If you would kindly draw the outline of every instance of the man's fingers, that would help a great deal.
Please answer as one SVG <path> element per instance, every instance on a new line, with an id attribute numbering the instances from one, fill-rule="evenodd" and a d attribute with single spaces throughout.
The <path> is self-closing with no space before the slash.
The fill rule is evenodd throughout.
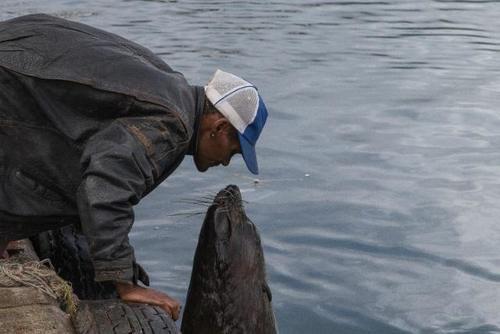
<path id="1" fill-rule="evenodd" d="M 170 304 L 171 313 L 171 317 L 172 315 L 173 320 L 177 320 L 179 317 L 181 307 L 180 303 L 175 301 L 171 306 Z"/>
<path id="2" fill-rule="evenodd" d="M 180 314 L 181 306 L 180 304 L 177 304 L 175 308 L 175 310 L 174 315 L 176 321 L 178 319 Z"/>
<path id="3" fill-rule="evenodd" d="M 135 285 L 125 283 L 115 282 L 117 289 L 121 299 L 125 301 L 142 303 L 161 306 L 160 307 L 171 316 L 173 320 L 177 320 L 179 317 L 181 307 L 180 303 L 176 300 L 170 297 L 166 294 L 155 290 L 154 289 L 146 288 Z"/>
<path id="4" fill-rule="evenodd" d="M 176 304 L 167 303 L 162 305 L 161 304 L 162 309 L 170 315 L 174 321 L 178 320 L 180 312 L 181 306 L 180 308 L 180 304 L 176 303 Z"/>
<path id="5" fill-rule="evenodd" d="M 164 306 L 163 308 L 168 310 L 167 312 L 169 313 L 174 321 L 178 319 L 181 307 L 181 306 L 180 302 L 175 299 L 172 298 L 165 294 L 162 294 L 165 299 L 166 297 L 166 299 L 163 305 Z"/>

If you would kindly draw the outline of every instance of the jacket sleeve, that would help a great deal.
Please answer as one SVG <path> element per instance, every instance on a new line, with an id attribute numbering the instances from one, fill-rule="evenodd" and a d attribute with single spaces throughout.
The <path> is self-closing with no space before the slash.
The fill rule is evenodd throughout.
<path id="1" fill-rule="evenodd" d="M 138 117 L 114 120 L 109 126 L 92 136 L 86 145 L 82 155 L 82 181 L 77 192 L 77 202 L 83 231 L 88 239 L 92 260 L 94 265 L 96 281 L 134 281 L 135 258 L 133 249 L 129 242 L 128 234 L 134 221 L 133 205 L 137 204 L 144 194 L 148 192 L 164 169 L 175 163 L 179 158 L 188 140 L 185 128 L 177 118 L 142 118 Z"/>

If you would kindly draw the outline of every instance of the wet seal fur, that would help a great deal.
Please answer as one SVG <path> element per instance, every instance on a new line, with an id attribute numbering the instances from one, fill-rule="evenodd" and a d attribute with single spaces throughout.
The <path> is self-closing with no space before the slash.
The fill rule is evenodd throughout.
<path id="1" fill-rule="evenodd" d="M 277 333 L 276 324 L 271 302 L 272 297 L 266 279 L 264 256 L 259 234 L 255 226 L 247 217 L 243 207 L 240 191 L 236 185 L 229 185 L 218 193 L 208 210 L 201 230 L 195 255 L 192 273 L 181 329 L 183 334 L 216 334 L 236 333 L 269 334 Z"/>

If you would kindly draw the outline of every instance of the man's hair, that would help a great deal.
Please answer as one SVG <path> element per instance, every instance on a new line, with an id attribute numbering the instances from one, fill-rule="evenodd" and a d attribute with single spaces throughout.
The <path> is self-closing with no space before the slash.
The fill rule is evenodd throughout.
<path id="1" fill-rule="evenodd" d="M 219 113 L 219 112 L 216 107 L 212 104 L 208 98 L 205 98 L 205 106 L 204 104 L 203 114 L 208 115 L 208 114 Z"/>
<path id="2" fill-rule="evenodd" d="M 205 98 L 205 102 L 203 111 L 203 115 L 209 115 L 216 114 L 216 113 L 220 116 L 225 118 L 225 117 L 211 102 L 208 98 Z M 237 131 L 235 127 L 231 125 L 232 131 L 236 137 Z"/>

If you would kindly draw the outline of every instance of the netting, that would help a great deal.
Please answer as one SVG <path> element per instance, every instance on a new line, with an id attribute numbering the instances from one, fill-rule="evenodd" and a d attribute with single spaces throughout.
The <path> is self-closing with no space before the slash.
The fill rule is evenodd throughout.
<path id="1" fill-rule="evenodd" d="M 219 112 L 226 117 L 229 121 L 240 133 L 244 133 L 246 128 L 255 119 L 259 105 L 259 96 L 256 88 L 250 83 L 232 74 L 219 70 L 217 70 L 213 77 L 204 89 L 207 97 Z"/>
<path id="2" fill-rule="evenodd" d="M 245 125 L 252 123 L 253 119 L 255 118 L 258 106 L 259 101 L 258 95 L 256 90 L 252 87 L 248 87 L 242 89 L 236 93 L 229 94 L 226 100 L 233 108 L 235 110 L 241 111 L 238 113 Z"/>
<path id="3" fill-rule="evenodd" d="M 242 79 L 236 76 L 229 73 L 218 70 L 215 74 L 213 79 L 208 83 L 218 92 L 221 97 L 225 95 L 234 89 L 243 86 L 249 85 L 249 83 Z M 213 101 L 211 102 L 215 103 L 218 101 Z"/>

